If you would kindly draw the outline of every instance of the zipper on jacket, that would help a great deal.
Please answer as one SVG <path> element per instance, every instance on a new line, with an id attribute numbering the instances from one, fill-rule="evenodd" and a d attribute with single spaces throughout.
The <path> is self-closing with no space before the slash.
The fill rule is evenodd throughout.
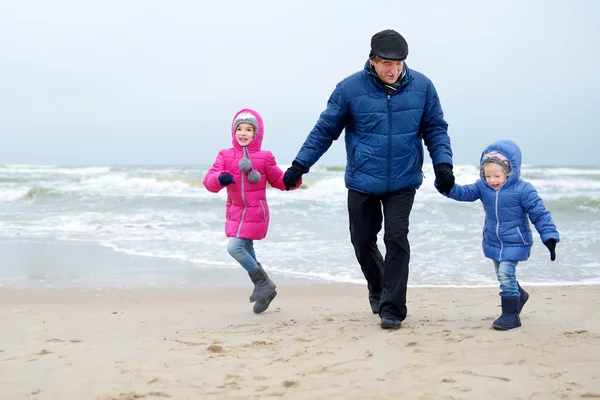
<path id="1" fill-rule="evenodd" d="M 500 243 L 500 248 L 499 261 L 502 261 L 503 243 L 500 237 L 499 232 L 500 223 L 499 220 L 499 209 L 498 205 L 499 199 L 499 192 L 501 188 L 500 189 L 496 191 L 495 207 L 496 221 L 497 219 L 496 226 L 496 234 L 498 239 Z"/>
<path id="2" fill-rule="evenodd" d="M 243 206 L 243 210 L 241 216 L 240 222 L 236 236 L 237 237 L 239 237 L 244 220 L 247 207 L 245 199 L 245 185 L 244 172 L 240 170 L 241 176 L 241 195 Z M 243 157 L 246 156 L 249 160 L 249 157 L 246 146 L 243 149 Z"/>
<path id="3" fill-rule="evenodd" d="M 387 170 L 387 191 L 390 192 L 391 180 L 392 155 L 392 107 L 391 98 L 390 94 L 387 95 L 388 105 L 388 147 Z"/>

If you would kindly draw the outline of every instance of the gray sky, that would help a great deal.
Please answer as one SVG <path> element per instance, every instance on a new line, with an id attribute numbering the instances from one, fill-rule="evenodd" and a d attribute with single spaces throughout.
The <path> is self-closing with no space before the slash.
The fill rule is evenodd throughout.
<path id="1" fill-rule="evenodd" d="M 600 29 L 594 21 L 600 13 L 600 2 L 585 0 L 434 1 L 322 0 L 296 1 L 198 1 L 108 0 L 95 2 L 56 0 L 52 1 L 1 1 L 0 6 L 0 163 L 79 164 L 210 164 L 221 147 L 230 147 L 230 121 L 236 111 L 244 107 L 254 108 L 264 117 L 266 130 L 263 148 L 273 151 L 279 164 L 290 164 L 317 119 L 337 82 L 362 68 L 369 51 L 370 37 L 379 30 L 391 28 L 403 33 L 409 44 L 408 66 L 431 77 L 438 91 L 449 127 L 456 163 L 477 163 L 482 148 L 495 139 L 512 138 L 521 146 L 526 164 L 600 164 L 596 157 L 600 144 L 597 119 L 600 102 L 599 46 Z M 344 141 L 338 140 L 319 164 L 345 164 Z"/>

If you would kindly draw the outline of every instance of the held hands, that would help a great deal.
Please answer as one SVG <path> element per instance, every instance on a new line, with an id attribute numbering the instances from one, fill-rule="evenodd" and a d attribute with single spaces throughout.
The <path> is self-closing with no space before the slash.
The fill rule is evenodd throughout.
<path id="1" fill-rule="evenodd" d="M 230 185 L 228 184 L 236 183 L 233 177 L 230 173 L 222 173 L 218 178 L 220 184 L 225 187 L 226 186 Z"/>
<path id="2" fill-rule="evenodd" d="M 289 167 L 285 173 L 283 178 L 283 182 L 286 188 L 286 190 L 290 190 L 290 188 L 296 187 L 300 179 L 305 172 L 306 174 L 306 169 L 302 165 L 295 161 L 294 160 L 291 167 Z"/>
<path id="3" fill-rule="evenodd" d="M 454 185 L 455 179 L 453 172 L 453 165 L 446 163 L 441 163 L 434 166 L 435 179 L 435 183 L 439 192 L 443 194 L 448 194 Z"/>
<path id="4" fill-rule="evenodd" d="M 551 261 L 555 261 L 556 257 L 555 248 L 557 243 L 555 239 L 548 239 L 544 244 L 548 249 L 550 253 L 550 255 Z"/>

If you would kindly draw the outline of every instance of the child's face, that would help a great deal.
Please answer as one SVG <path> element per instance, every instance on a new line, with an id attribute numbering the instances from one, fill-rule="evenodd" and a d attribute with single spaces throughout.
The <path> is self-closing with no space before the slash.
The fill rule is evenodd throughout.
<path id="1" fill-rule="evenodd" d="M 236 129 L 235 134 L 237 140 L 240 146 L 244 147 L 249 145 L 254 138 L 255 134 L 254 126 L 250 124 L 246 123 L 240 123 Z"/>
<path id="2" fill-rule="evenodd" d="M 493 162 L 483 164 L 483 170 L 486 182 L 496 190 L 499 190 L 501 186 L 505 183 L 507 179 L 507 175 L 504 168 L 500 165 Z"/>

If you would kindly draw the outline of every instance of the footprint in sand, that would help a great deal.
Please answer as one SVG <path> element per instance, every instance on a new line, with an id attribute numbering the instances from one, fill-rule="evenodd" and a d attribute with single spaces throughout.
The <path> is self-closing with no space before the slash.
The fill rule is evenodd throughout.
<path id="1" fill-rule="evenodd" d="M 312 339 L 301 337 L 296 337 L 292 340 L 300 342 L 311 342 L 314 340 Z"/>
<path id="2" fill-rule="evenodd" d="M 206 350 L 213 353 L 223 353 L 223 351 L 224 351 L 222 346 L 215 344 L 214 344 L 207 347 Z"/>
<path id="3" fill-rule="evenodd" d="M 273 342 L 269 342 L 262 340 L 258 341 L 253 341 L 252 343 L 244 345 L 243 347 L 257 348 L 258 347 L 266 347 L 273 346 L 276 344 Z"/>
<path id="4" fill-rule="evenodd" d="M 64 343 L 68 340 L 65 340 L 57 338 L 53 338 L 45 341 L 45 342 L 52 343 Z M 67 342 L 73 343 L 79 343 L 83 342 L 83 340 L 77 339 L 71 339 Z"/>
<path id="5" fill-rule="evenodd" d="M 126 393 L 120 393 L 119 395 L 106 398 L 105 400 L 132 400 L 149 397 L 168 398 L 172 397 L 168 394 L 163 392 L 150 392 L 146 394 L 139 393 L 133 392 Z"/>
<path id="6" fill-rule="evenodd" d="M 521 360 L 505 362 L 504 365 L 523 365 L 525 362 L 525 360 L 521 359 Z"/>
<path id="7" fill-rule="evenodd" d="M 191 347 L 204 345 L 207 343 L 201 342 L 185 341 L 177 339 L 172 339 L 173 342 L 187 346 L 191 346 Z"/>
<path id="8" fill-rule="evenodd" d="M 467 370 L 462 370 L 464 371 L 459 371 L 459 373 L 471 376 L 500 380 L 507 382 L 508 382 L 512 381 L 508 378 L 499 376 L 480 374 Z"/>
<path id="9" fill-rule="evenodd" d="M 452 390 L 458 390 L 458 391 L 466 393 L 472 391 L 472 388 L 466 387 L 453 387 Z"/>
<path id="10" fill-rule="evenodd" d="M 573 332 L 567 331 L 562 334 L 567 337 L 585 337 L 589 336 L 589 332 L 586 330 L 578 330 Z"/>

